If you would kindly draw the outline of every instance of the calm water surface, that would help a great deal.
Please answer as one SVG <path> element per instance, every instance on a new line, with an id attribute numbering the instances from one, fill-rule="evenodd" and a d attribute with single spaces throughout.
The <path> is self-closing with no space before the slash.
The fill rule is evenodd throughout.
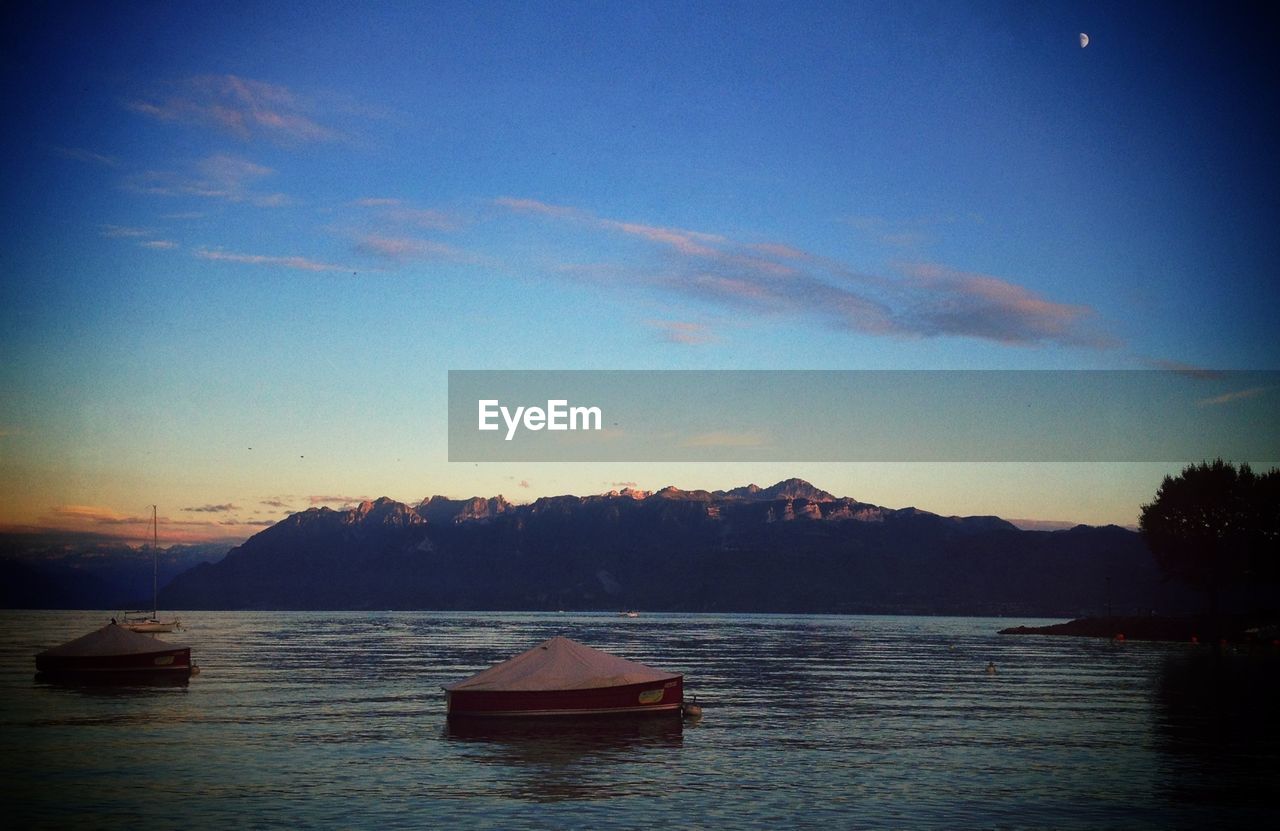
<path id="1" fill-rule="evenodd" d="M 671 615 L 364 613 L 186 613 L 186 631 L 161 637 L 190 645 L 203 672 L 184 688 L 91 689 L 35 683 L 33 653 L 101 626 L 107 615 L 83 612 L 0 612 L 0 787 L 8 818 L 21 827 L 590 827 L 982 827 L 1123 828 L 1254 827 L 1275 819 L 1280 767 L 1275 654 L 1215 653 L 1188 646 L 996 635 L 996 629 L 1032 620 L 886 617 Z M 666 720 L 476 731 L 447 728 L 441 687 L 558 633 L 686 676 L 686 695 L 696 695 L 706 714 L 697 724 Z"/>

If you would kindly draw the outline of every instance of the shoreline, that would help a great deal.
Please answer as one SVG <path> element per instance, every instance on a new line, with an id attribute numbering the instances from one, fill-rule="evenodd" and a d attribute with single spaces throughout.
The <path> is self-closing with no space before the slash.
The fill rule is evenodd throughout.
<path id="1" fill-rule="evenodd" d="M 1229 644 L 1261 644 L 1280 645 L 1280 614 L 1271 612 L 1245 615 L 1224 615 L 1217 621 L 1207 615 L 1168 617 L 1154 615 L 1142 616 L 1107 616 L 1079 618 L 1063 623 L 1040 626 L 1018 626 L 999 630 L 1000 635 L 1040 635 L 1105 638 L 1118 641 L 1131 640 L 1192 643 L 1211 643 L 1215 638 Z"/>

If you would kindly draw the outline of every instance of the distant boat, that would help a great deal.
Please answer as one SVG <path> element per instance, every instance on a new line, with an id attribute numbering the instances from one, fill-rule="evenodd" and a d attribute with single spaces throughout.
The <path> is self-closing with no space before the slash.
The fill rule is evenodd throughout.
<path id="1" fill-rule="evenodd" d="M 601 651 L 564 637 L 555 637 L 467 679 L 445 687 L 447 712 L 450 717 L 491 717 L 574 716 L 660 713 L 679 714 L 683 700 L 683 675 L 660 670 Z"/>
<path id="2" fill-rule="evenodd" d="M 36 654 L 37 675 L 40 679 L 97 683 L 153 683 L 157 682 L 184 683 L 192 674 L 190 647 L 165 642 L 151 636 L 135 632 L 115 623 L 110 623 L 81 637 Z"/>
<path id="3" fill-rule="evenodd" d="M 181 622 L 176 618 L 166 621 L 159 620 L 157 612 L 158 598 L 158 529 L 157 506 L 153 505 L 153 542 L 152 546 L 153 562 L 153 608 L 148 616 L 144 609 L 121 614 L 119 625 L 134 632 L 147 633 L 158 633 L 171 632 L 180 628 Z"/>
<path id="4" fill-rule="evenodd" d="M 622 617 L 633 618 L 639 617 L 639 613 L 636 611 L 621 611 L 617 614 Z"/>

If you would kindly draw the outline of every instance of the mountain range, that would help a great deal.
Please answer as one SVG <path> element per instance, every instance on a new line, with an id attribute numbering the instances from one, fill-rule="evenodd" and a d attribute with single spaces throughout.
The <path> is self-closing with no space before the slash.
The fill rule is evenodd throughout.
<path id="1" fill-rule="evenodd" d="M 161 607 L 171 609 L 274 609 L 651 610 L 713 612 L 785 612 L 1067 615 L 1181 609 L 1191 598 L 1164 583 L 1138 534 L 1115 526 L 1027 532 L 996 516 L 946 517 L 913 508 L 892 509 L 831 494 L 795 478 L 765 488 L 753 485 L 722 491 L 663 489 L 652 493 L 630 489 L 599 495 L 546 497 L 518 506 L 498 497 L 459 500 L 436 496 L 411 506 L 385 497 L 344 510 L 316 508 L 294 514 L 248 539 L 217 562 L 197 565 L 161 589 Z"/>

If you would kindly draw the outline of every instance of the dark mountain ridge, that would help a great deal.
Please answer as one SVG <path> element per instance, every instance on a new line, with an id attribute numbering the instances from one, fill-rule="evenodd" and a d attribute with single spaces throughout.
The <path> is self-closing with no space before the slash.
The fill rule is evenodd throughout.
<path id="1" fill-rule="evenodd" d="M 1161 583 L 1151 558 L 1135 533 L 1114 526 L 1050 532 L 1022 531 L 998 517 L 945 517 L 913 508 L 891 509 L 828 493 L 796 478 L 766 488 L 750 485 L 725 491 L 685 491 L 671 486 L 651 494 L 633 490 L 590 496 L 554 496 L 516 507 L 501 497 L 454 500 L 434 496 L 413 507 L 384 497 L 346 510 L 314 509 L 294 514 L 242 543 L 218 563 L 201 565 L 175 579 L 160 595 L 164 608 L 287 609 L 458 609 L 531 610 L 636 608 L 675 611 L 915 613 L 1076 615 L 1113 608 L 1142 611 L 1181 605 L 1186 601 Z"/>
<path id="2" fill-rule="evenodd" d="M 93 535 L 71 535 L 48 532 L 0 533 L 0 608 L 102 608 L 117 609 L 150 608 L 152 600 L 153 559 L 149 546 L 134 547 L 115 539 Z M 174 577 L 200 563 L 220 560 L 231 546 L 226 543 L 178 544 L 159 548 L 155 569 L 159 584 L 163 586 Z"/>

